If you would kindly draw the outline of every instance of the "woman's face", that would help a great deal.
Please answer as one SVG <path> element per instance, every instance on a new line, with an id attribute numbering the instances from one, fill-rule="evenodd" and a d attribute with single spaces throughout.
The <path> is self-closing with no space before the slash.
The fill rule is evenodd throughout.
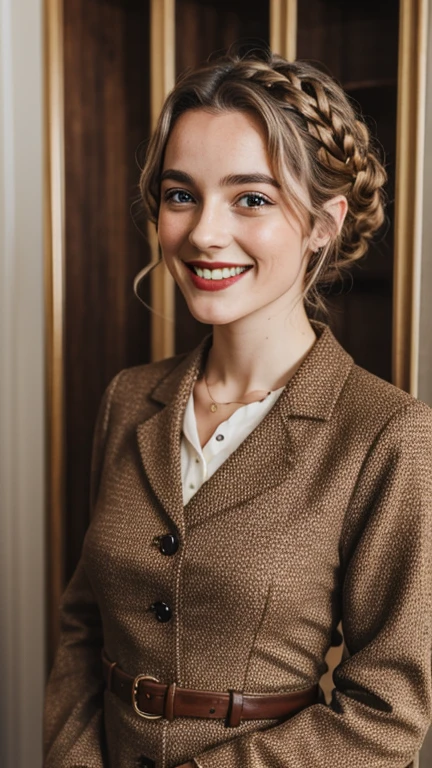
<path id="1" fill-rule="evenodd" d="M 161 201 L 158 222 L 158 235 L 164 259 L 170 272 L 181 290 L 194 317 L 204 323 L 220 325 L 233 323 L 249 318 L 262 319 L 289 311 L 301 295 L 306 264 L 307 241 L 298 222 L 283 199 L 268 158 L 264 131 L 254 117 L 242 112 L 232 111 L 214 115 L 202 109 L 184 113 L 175 125 L 167 145 L 161 183 Z"/>

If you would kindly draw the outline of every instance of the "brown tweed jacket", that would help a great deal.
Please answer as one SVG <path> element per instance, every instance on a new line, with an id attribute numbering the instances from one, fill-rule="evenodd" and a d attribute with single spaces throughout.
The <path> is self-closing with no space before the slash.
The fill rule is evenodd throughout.
<path id="1" fill-rule="evenodd" d="M 428 407 L 354 365 L 329 331 L 323 328 L 315 345 L 269 414 L 184 508 L 181 498 L 180 443 L 183 413 L 191 388 L 202 366 L 208 342 L 190 355 L 122 371 L 108 387 L 96 429 L 92 489 L 93 515 L 80 562 L 62 602 L 62 640 L 48 687 L 46 705 L 46 768 L 171 768 L 193 757 L 200 768 L 406 768 L 421 743 L 431 718 L 432 550 L 432 412 Z M 103 693 L 100 662 L 101 648 L 129 674 L 145 673 L 185 687 L 221 691 L 233 689 L 249 692 L 289 691 L 309 687 L 320 678 L 332 631 L 342 617 L 349 658 L 337 668 L 332 705 L 316 704 L 284 722 L 247 722 L 228 730 L 222 721 L 197 719 L 145 721 L 112 693 Z M 155 535 L 175 531 L 181 543 L 176 556 L 164 557 L 153 543 Z M 172 620 L 160 624 L 148 607 L 156 600 L 169 604 Z"/>

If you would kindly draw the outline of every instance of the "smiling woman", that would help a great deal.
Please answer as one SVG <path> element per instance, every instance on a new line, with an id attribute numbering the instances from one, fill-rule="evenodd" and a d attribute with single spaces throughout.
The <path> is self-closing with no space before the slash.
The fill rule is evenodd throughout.
<path id="1" fill-rule="evenodd" d="M 383 169 L 365 127 L 333 79 L 304 63 L 291 63 L 269 53 L 253 58 L 224 57 L 182 77 L 165 103 L 142 173 L 141 188 L 147 215 L 155 222 L 163 258 L 195 318 L 214 327 L 211 335 L 191 354 L 123 371 L 111 383 L 104 398 L 95 435 L 92 492 L 93 516 L 80 563 L 62 601 L 63 637 L 48 688 L 46 715 L 46 768 L 129 768 L 133 766 L 220 768 L 347 768 L 407 768 L 421 743 L 431 717 L 432 415 L 428 407 L 356 366 L 325 325 L 311 321 L 309 309 L 322 301 L 319 289 L 360 257 L 383 220 Z M 335 630 L 342 618 L 346 653 L 335 673 L 332 701 L 326 706 L 317 686 Z"/>
<path id="2" fill-rule="evenodd" d="M 273 178 L 263 129 L 255 118 L 242 112 L 228 111 L 216 115 L 202 109 L 186 112 L 176 122 L 166 148 L 161 185 L 161 199 L 158 217 L 158 231 L 161 248 L 168 268 L 183 292 L 191 312 L 201 322 L 220 325 L 236 322 L 239 331 L 242 318 L 248 324 L 266 327 L 265 314 L 291 313 L 302 293 L 310 238 L 304 234 L 302 226 L 285 201 L 279 183 Z M 339 204 L 344 214 L 346 208 L 346 198 L 339 198 Z"/>

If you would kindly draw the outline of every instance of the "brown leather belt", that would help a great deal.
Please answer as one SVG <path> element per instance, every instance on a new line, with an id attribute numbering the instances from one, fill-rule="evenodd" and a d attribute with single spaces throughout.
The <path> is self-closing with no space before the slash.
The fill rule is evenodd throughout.
<path id="1" fill-rule="evenodd" d="M 148 719 L 165 718 L 170 721 L 177 717 L 190 717 L 220 719 L 225 719 L 228 727 L 237 727 L 242 720 L 281 719 L 297 713 L 308 706 L 318 702 L 319 698 L 319 685 L 307 689 L 289 693 L 261 694 L 245 694 L 237 691 L 223 692 L 211 692 L 177 687 L 175 683 L 168 685 L 159 683 L 155 678 L 145 675 L 139 675 L 134 678 L 123 671 L 103 653 L 102 655 L 104 678 L 107 689 L 115 694 L 124 702 L 131 705 L 139 716 Z"/>

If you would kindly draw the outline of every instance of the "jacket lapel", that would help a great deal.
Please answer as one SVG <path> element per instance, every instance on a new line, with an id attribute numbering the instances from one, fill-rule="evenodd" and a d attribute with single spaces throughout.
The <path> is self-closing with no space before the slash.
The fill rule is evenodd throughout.
<path id="1" fill-rule="evenodd" d="M 164 406 L 161 410 L 137 427 L 137 439 L 142 462 L 146 476 L 155 495 L 165 511 L 169 515 L 180 531 L 184 532 L 184 524 L 180 450 L 183 416 L 190 393 L 200 372 L 212 338 L 208 336 L 196 350 L 182 360 L 157 386 L 151 394 L 153 400 Z"/>
<path id="2" fill-rule="evenodd" d="M 352 359 L 338 343 L 328 328 L 315 324 L 316 331 L 320 334 L 314 346 L 270 412 L 238 448 L 209 479 L 191 499 L 185 509 L 186 526 L 191 528 L 204 522 L 210 518 L 248 501 L 289 480 L 289 474 L 299 454 L 313 437 L 320 425 L 324 426 L 330 418 L 344 384 L 353 364 Z"/>
<path id="3" fill-rule="evenodd" d="M 266 417 L 227 459 L 221 466 L 201 487 L 185 507 L 186 528 L 190 529 L 220 514 L 242 505 L 283 482 L 287 477 L 293 458 L 293 448 L 289 433 L 280 416 L 279 401 Z"/>

